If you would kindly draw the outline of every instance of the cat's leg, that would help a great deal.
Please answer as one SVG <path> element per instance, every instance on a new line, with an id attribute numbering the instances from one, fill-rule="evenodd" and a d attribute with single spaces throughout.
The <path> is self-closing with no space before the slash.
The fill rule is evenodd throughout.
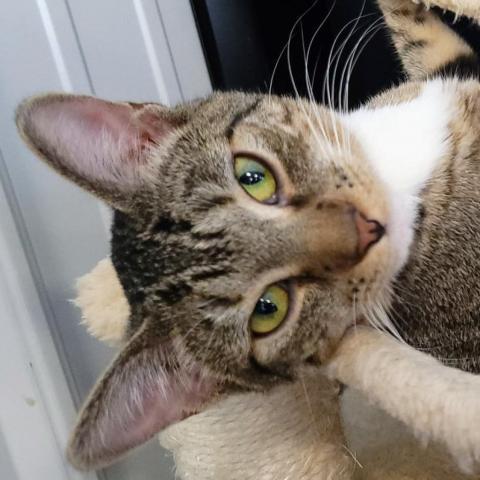
<path id="1" fill-rule="evenodd" d="M 331 377 L 359 390 L 374 404 L 380 407 L 412 429 L 419 439 L 426 442 L 431 440 L 443 445 L 450 451 L 465 472 L 480 471 L 480 376 L 471 374 L 445 366 L 433 358 L 369 327 L 358 327 L 347 334 L 327 367 L 327 372 Z"/>
<path id="2" fill-rule="evenodd" d="M 98 339 L 110 345 L 120 345 L 125 337 L 127 331 L 130 312 L 130 307 L 124 293 L 116 272 L 110 259 L 106 258 L 98 263 L 92 271 L 78 279 L 76 285 L 77 295 L 73 302 L 82 311 L 82 322 L 86 327 L 89 333 Z"/>
<path id="3" fill-rule="evenodd" d="M 418 3 L 422 3 L 428 7 L 435 6 L 452 12 L 458 15 L 464 16 L 476 21 L 476 22 L 480 23 L 480 2 L 477 0 L 414 0 Z"/>
<path id="4" fill-rule="evenodd" d="M 412 79 L 422 79 L 444 71 L 453 73 L 458 69 L 460 74 L 462 67 L 472 65 L 476 66 L 478 61 L 476 55 L 468 44 L 450 28 L 442 22 L 440 18 L 433 12 L 426 9 L 423 5 L 415 3 L 411 0 L 377 0 L 390 31 L 392 39 L 407 75 Z M 453 3 L 453 0 L 444 0 L 445 3 Z M 479 0 L 474 1 L 480 4 Z"/>

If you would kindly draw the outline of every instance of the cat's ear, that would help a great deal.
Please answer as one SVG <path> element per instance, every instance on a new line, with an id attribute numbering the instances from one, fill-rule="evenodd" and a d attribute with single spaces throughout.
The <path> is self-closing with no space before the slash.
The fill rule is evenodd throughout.
<path id="1" fill-rule="evenodd" d="M 98 383 L 87 400 L 80 415 L 69 445 L 68 455 L 72 464 L 82 470 L 96 469 L 108 465 L 131 449 L 145 442 L 157 433 L 171 424 L 181 420 L 194 413 L 213 397 L 215 382 L 198 365 L 185 356 L 179 357 L 170 340 L 160 342 L 154 338 L 144 329 L 137 333 L 119 355 Z"/>
<path id="2" fill-rule="evenodd" d="M 155 157 L 151 154 L 152 146 L 161 145 L 172 132 L 186 121 L 184 114 L 156 104 L 135 104 L 110 102 L 91 97 L 62 94 L 48 94 L 28 99 L 17 108 L 16 122 L 22 136 L 32 150 L 63 175 L 121 210 L 126 210 L 129 198 L 139 189 L 145 186 L 145 181 L 149 178 L 154 181 L 157 167 Z"/>

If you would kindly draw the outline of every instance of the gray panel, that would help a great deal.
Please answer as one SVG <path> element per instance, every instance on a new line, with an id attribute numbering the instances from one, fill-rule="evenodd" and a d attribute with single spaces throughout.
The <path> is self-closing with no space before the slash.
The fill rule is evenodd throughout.
<path id="1" fill-rule="evenodd" d="M 10 457 L 4 438 L 4 437 L 2 432 L 0 428 L 0 478 L 7 480 L 17 480 L 17 476 L 12 463 Z"/>
<path id="2" fill-rule="evenodd" d="M 189 100 L 207 95 L 212 89 L 209 76 L 201 44 L 197 33 L 195 21 L 189 0 L 156 0 L 161 23 L 167 34 L 169 48 L 174 61 L 176 73 L 181 89 L 184 100 Z"/>
<path id="3" fill-rule="evenodd" d="M 155 25 L 155 18 L 149 10 L 152 1 L 146 0 L 119 1 L 115 0 L 70 0 L 70 7 L 82 48 L 90 73 L 96 95 L 114 99 L 134 99 L 139 101 L 156 100 L 172 104 L 182 100 L 174 70 L 171 65 L 169 52 L 160 25 Z M 156 77 L 157 70 L 161 72 L 160 79 Z M 156 56 L 150 51 L 149 46 L 155 50 Z M 154 45 L 148 45 L 149 36 Z M 147 25 L 158 28 L 148 30 Z"/>
<path id="4" fill-rule="evenodd" d="M 108 253 L 108 232 L 105 212 L 97 201 L 53 173 L 32 155 L 19 139 L 13 121 L 15 107 L 22 98 L 40 91 L 63 90 L 95 94 L 113 99 L 158 100 L 169 104 L 208 93 L 210 85 L 188 0 L 82 0 L 18 0 L 0 3 L 0 142 L 7 169 L 5 182 L 20 238 L 73 395 L 77 402 L 84 398 L 99 374 L 107 365 L 114 352 L 91 338 L 80 324 L 79 313 L 68 300 L 74 297 L 73 285 L 76 278 L 88 271 Z M 110 480 L 148 480 L 173 478 L 173 467 L 155 439 L 117 465 L 106 470 L 104 476 Z M 2 456 L 7 455 L 0 442 L 0 468 L 10 468 Z M 1 472 L 0 478 L 15 478 Z"/>
<path id="5" fill-rule="evenodd" d="M 2 37 L 9 40 L 0 42 L 0 147 L 4 155 L 15 198 L 10 203 L 18 203 L 20 209 L 15 214 L 17 223 L 44 308 L 50 324 L 57 338 L 57 347 L 63 359 L 66 372 L 71 372 L 72 390 L 75 396 L 83 396 L 107 361 L 110 356 L 106 348 L 91 340 L 79 322 L 79 313 L 68 300 L 73 297 L 73 280 L 93 266 L 107 252 L 107 236 L 103 218 L 96 201 L 52 172 L 29 152 L 18 136 L 13 120 L 15 107 L 22 98 L 35 92 L 42 91 L 60 90 L 66 87 L 58 73 L 58 63 L 51 53 L 51 45 L 39 10 L 28 0 L 19 1 L 0 4 L 0 30 Z M 81 76 L 77 67 L 71 76 L 73 87 L 84 91 L 89 88 L 85 75 Z M 72 38 L 58 38 L 62 45 L 70 46 L 66 51 L 73 57 Z M 64 23 L 69 20 L 65 14 Z M 15 49 L 10 48 L 13 42 Z"/>

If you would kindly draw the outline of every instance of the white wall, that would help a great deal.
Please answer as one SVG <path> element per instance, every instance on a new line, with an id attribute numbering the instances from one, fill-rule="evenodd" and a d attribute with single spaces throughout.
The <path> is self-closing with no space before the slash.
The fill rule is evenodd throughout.
<path id="1" fill-rule="evenodd" d="M 49 456 L 62 454 L 68 428 L 73 421 L 74 410 L 112 356 L 112 352 L 89 337 L 79 323 L 79 313 L 67 300 L 73 297 L 73 280 L 86 272 L 108 252 L 109 212 L 93 199 L 51 172 L 30 154 L 18 138 L 13 122 L 14 108 L 23 97 L 42 91 L 60 90 L 94 94 L 111 99 L 152 100 L 170 104 L 204 95 L 210 91 L 209 79 L 188 0 L 3 0 L 0 4 L 0 195 L 0 275 L 0 287 L 3 280 L 4 296 L 0 296 L 0 331 L 12 334 L 0 336 L 0 350 L 9 361 L 0 368 L 0 479 L 31 480 L 30 472 L 37 472 L 38 479 L 92 478 L 74 473 L 58 459 L 56 464 Z M 130 479 L 145 480 L 172 478 L 170 465 L 155 442 L 99 476 L 111 480 Z M 23 436 L 31 440 L 24 445 L 18 440 Z M 33 448 L 38 447 L 35 455 L 25 447 Z M 3 394 L 8 385 L 8 395 Z"/>

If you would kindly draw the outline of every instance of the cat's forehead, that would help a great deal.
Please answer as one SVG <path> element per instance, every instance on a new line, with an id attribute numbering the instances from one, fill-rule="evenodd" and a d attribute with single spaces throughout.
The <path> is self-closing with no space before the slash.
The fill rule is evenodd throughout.
<path id="1" fill-rule="evenodd" d="M 257 128 L 258 133 L 265 133 L 269 130 L 278 130 L 279 134 L 309 137 L 313 130 L 319 131 L 321 127 L 318 122 L 324 121 L 328 110 L 317 104 L 301 99 L 262 94 L 256 95 L 237 92 L 230 93 L 215 93 L 199 105 L 192 118 L 196 126 L 202 125 L 207 127 L 206 133 L 218 134 L 223 131 L 228 138 L 240 127 L 245 128 Z M 322 129 L 322 134 L 329 136 L 330 128 Z M 278 145 L 272 144 L 274 150 L 281 150 Z"/>
<path id="2" fill-rule="evenodd" d="M 303 100 L 284 97 L 238 93 L 217 93 L 198 105 L 184 134 L 172 148 L 172 163 L 185 166 L 189 173 L 190 181 L 194 178 L 211 180 L 211 184 L 230 186 L 231 174 L 231 159 L 238 154 L 245 154 L 265 160 L 279 170 L 275 173 L 283 175 L 299 190 L 308 190 L 310 178 L 314 177 L 318 161 L 329 162 L 325 155 L 326 146 L 332 143 L 333 133 L 331 116 L 324 108 Z M 173 174 L 180 173 L 177 169 Z"/>

